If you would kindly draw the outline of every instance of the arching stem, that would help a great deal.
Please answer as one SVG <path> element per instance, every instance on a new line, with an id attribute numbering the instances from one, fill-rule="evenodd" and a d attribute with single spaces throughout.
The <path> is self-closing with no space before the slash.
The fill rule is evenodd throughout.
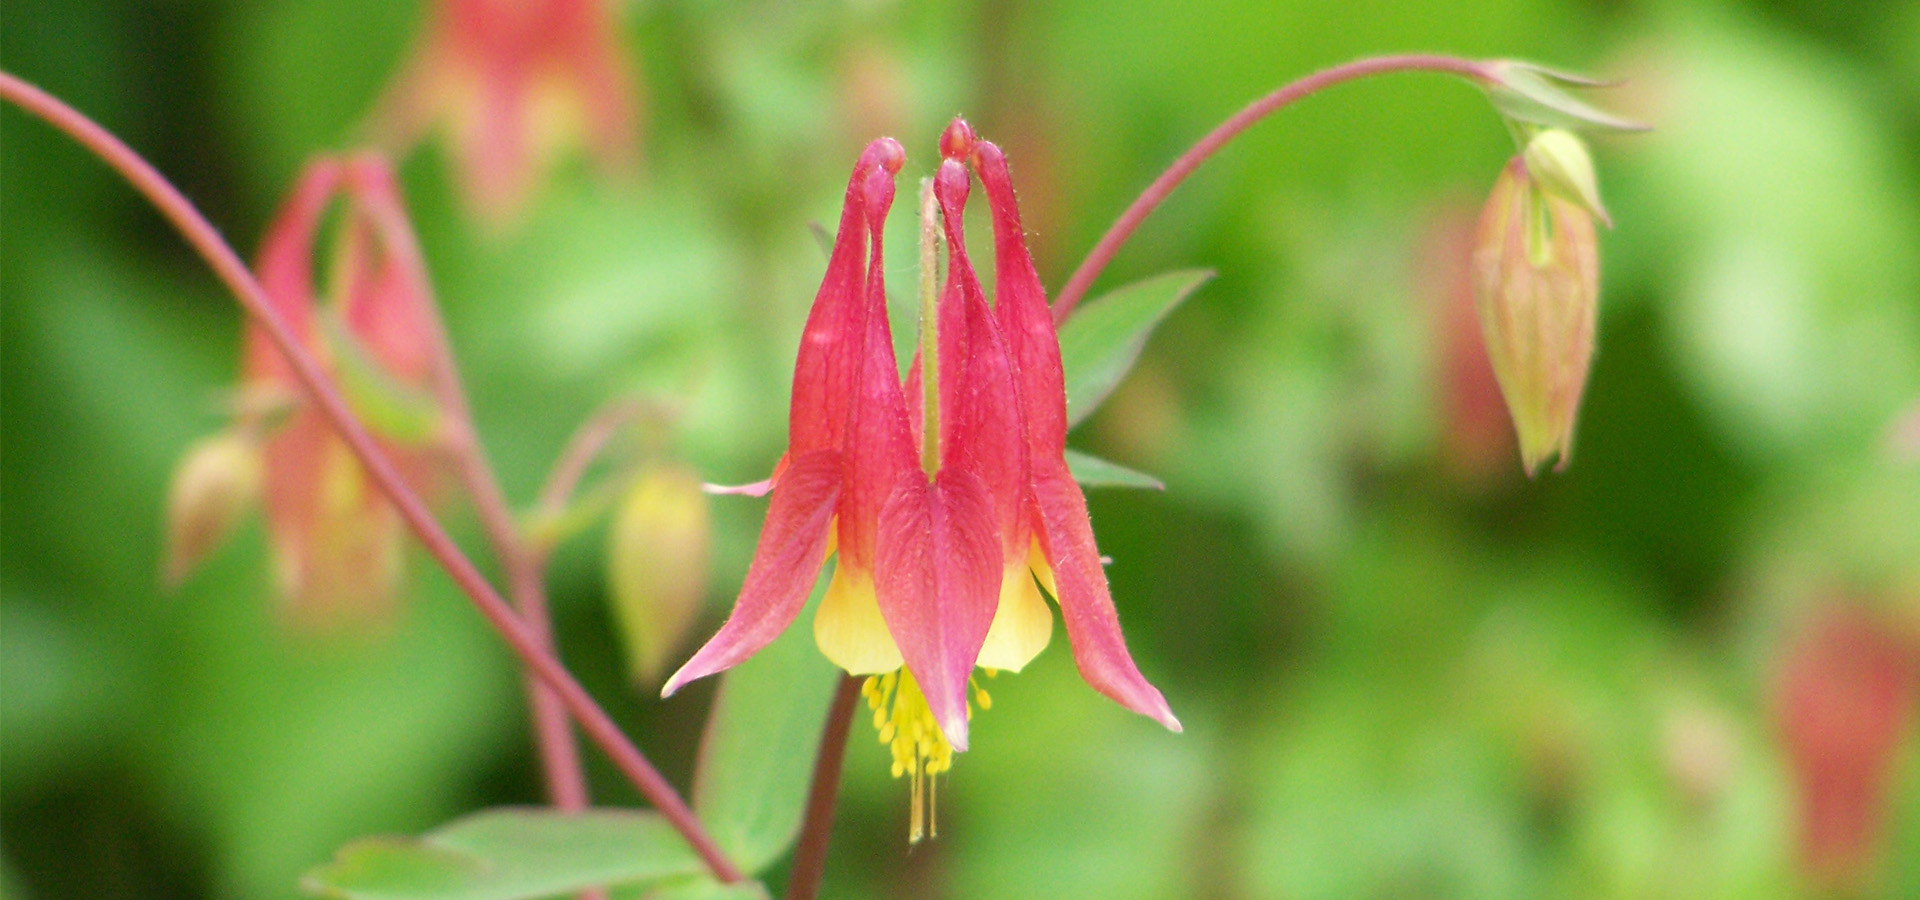
<path id="1" fill-rule="evenodd" d="M 1103 235 L 1057 295 L 1052 311 L 1056 323 L 1065 321 L 1101 273 L 1141 224 L 1185 179 L 1229 142 L 1265 117 L 1305 97 L 1332 86 L 1373 75 L 1395 72 L 1422 71 L 1450 73 L 1483 82 L 1489 78 L 1482 63 L 1448 56 L 1411 54 L 1363 59 L 1311 74 L 1288 84 L 1246 106 L 1198 141 L 1143 191 Z"/>

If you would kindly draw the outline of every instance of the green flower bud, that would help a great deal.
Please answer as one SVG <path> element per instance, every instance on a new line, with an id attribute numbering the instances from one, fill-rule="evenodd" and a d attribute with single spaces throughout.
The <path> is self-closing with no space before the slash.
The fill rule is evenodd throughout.
<path id="1" fill-rule="evenodd" d="M 683 465 L 665 463 L 649 464 L 638 473 L 610 529 L 608 551 L 609 586 L 633 679 L 647 686 L 656 686 L 668 660 L 695 621 L 706 591 L 711 530 L 708 500 L 697 477 Z"/>

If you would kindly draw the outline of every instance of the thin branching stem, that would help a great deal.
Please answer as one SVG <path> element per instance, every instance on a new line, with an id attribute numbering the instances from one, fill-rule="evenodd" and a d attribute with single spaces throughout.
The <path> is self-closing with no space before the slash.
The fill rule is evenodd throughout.
<path id="1" fill-rule="evenodd" d="M 162 213 L 205 260 L 280 351 L 318 411 L 327 419 L 418 539 L 533 674 L 547 685 L 589 738 L 606 752 L 613 763 L 684 837 L 719 881 L 733 883 L 743 878 L 677 792 L 540 640 L 539 635 L 516 615 L 409 488 L 312 356 L 302 347 L 243 261 L 213 226 L 165 177 L 110 132 L 53 96 L 8 73 L 0 72 L 0 96 L 62 131 L 120 173 Z"/>
<path id="2" fill-rule="evenodd" d="M 444 320 L 427 274 L 424 256 L 401 207 L 371 191 L 368 211 L 388 248 L 412 282 L 408 295 L 419 307 L 433 348 L 431 382 L 439 406 L 446 418 L 444 446 L 507 582 L 508 592 L 519 615 L 547 652 L 557 654 L 545 590 L 544 557 L 528 545 L 481 442 Z M 566 710 L 548 687 L 529 674 L 527 686 L 531 721 L 551 803 L 563 811 L 583 810 L 591 803 L 584 772 Z"/>
<path id="3" fill-rule="evenodd" d="M 648 413 L 647 404 L 632 398 L 624 398 L 607 404 L 579 426 L 563 448 L 537 498 L 533 513 L 541 517 L 557 517 L 565 512 L 587 471 L 619 433 L 631 423 L 641 419 Z"/>
<path id="4" fill-rule="evenodd" d="M 1325 88 L 1369 76 L 1394 72 L 1423 71 L 1449 73 L 1477 80 L 1487 79 L 1484 64 L 1459 58 L 1438 55 L 1410 54 L 1363 59 L 1317 72 L 1290 83 L 1249 104 L 1198 141 L 1143 191 L 1103 235 L 1057 295 L 1053 308 L 1055 323 L 1065 322 L 1097 278 L 1143 221 L 1192 173 L 1237 136 L 1267 116 Z"/>

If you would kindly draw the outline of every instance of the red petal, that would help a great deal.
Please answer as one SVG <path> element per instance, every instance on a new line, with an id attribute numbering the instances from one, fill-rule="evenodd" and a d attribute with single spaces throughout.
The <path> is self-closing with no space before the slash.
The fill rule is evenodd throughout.
<path id="1" fill-rule="evenodd" d="M 888 203 L 891 199 L 891 176 L 900 166 L 903 155 L 897 143 L 885 138 L 872 142 L 855 165 L 845 196 L 840 226 L 824 279 L 805 326 L 796 362 L 789 425 L 789 450 L 794 453 L 843 448 L 861 355 L 865 269 L 862 258 L 870 232 L 877 233 L 876 225 L 884 222 L 886 204 L 878 206 L 878 224 L 869 197 L 873 189 L 869 182 L 877 172 L 885 172 Z"/>
<path id="2" fill-rule="evenodd" d="M 948 741 L 957 752 L 967 748 L 967 681 L 987 634 L 999 599 L 1001 552 L 995 533 L 991 498 L 981 480 L 957 468 L 942 468 L 931 484 L 915 471 L 907 471 L 881 511 L 875 583 L 880 610 L 908 668 L 921 687 Z"/>
<path id="3" fill-rule="evenodd" d="M 1063 456 L 1067 429 L 1065 384 L 1058 339 L 1043 287 L 1028 250 L 1004 156 L 990 141 L 977 144 L 978 171 L 991 208 L 996 240 L 996 313 L 1013 362 L 1034 461 Z"/>
<path id="4" fill-rule="evenodd" d="M 1181 726 L 1159 692 L 1143 678 L 1127 651 L 1092 530 L 1084 495 L 1064 464 L 1067 423 L 1065 387 L 1058 338 L 1042 286 L 1027 247 L 1005 158 L 996 145 L 983 141 L 976 146 L 979 174 L 991 207 L 996 238 L 997 314 L 1009 347 L 1028 434 L 1036 535 L 1054 574 L 1056 594 L 1081 675 L 1092 686 L 1129 709 L 1150 716 L 1176 732 Z"/>
<path id="5" fill-rule="evenodd" d="M 943 465 L 963 467 L 981 478 L 994 498 L 997 523 L 1007 562 L 1023 564 L 1029 551 L 1027 436 L 1008 347 L 988 305 L 965 247 L 963 216 L 968 184 L 965 167 L 950 159 L 943 164 L 935 188 L 942 210 L 949 251 L 949 279 L 940 314 Z"/>
<path id="6" fill-rule="evenodd" d="M 311 345 L 314 310 L 312 253 L 320 220 L 340 182 L 342 174 L 338 163 L 324 158 L 309 165 L 266 232 L 256 259 L 255 271 L 274 308 L 302 342 Z M 283 357 L 257 326 L 248 325 L 243 367 L 248 381 L 269 381 L 292 384 L 293 376 Z"/>
<path id="7" fill-rule="evenodd" d="M 433 309 L 434 301 L 426 267 L 390 162 L 377 154 L 364 154 L 348 162 L 347 190 L 353 204 L 345 245 L 346 264 L 336 269 L 335 290 L 342 318 L 350 331 L 385 370 L 409 384 L 425 388 L 450 363 Z"/>
<path id="8" fill-rule="evenodd" d="M 857 164 L 846 191 L 840 225 L 824 278 L 805 324 L 796 361 L 790 410 L 789 446 L 792 453 L 843 448 L 854 374 L 857 366 L 866 243 L 863 196 L 867 169 Z"/>
<path id="9" fill-rule="evenodd" d="M 887 316 L 881 227 L 892 195 L 891 172 L 875 171 L 870 175 L 867 186 L 868 220 L 871 236 L 871 255 L 860 322 L 861 338 L 855 345 L 860 363 L 847 430 L 845 489 L 839 520 L 839 553 L 843 564 L 872 570 L 875 533 L 881 509 L 905 472 L 918 473 L 917 458 Z"/>
<path id="10" fill-rule="evenodd" d="M 1056 459 L 1047 464 L 1037 461 L 1033 486 L 1039 521 L 1037 531 L 1042 551 L 1053 569 L 1056 597 L 1071 642 L 1076 664 L 1084 679 L 1094 688 L 1129 709 L 1154 718 L 1173 731 L 1182 729 L 1160 692 L 1143 678 L 1128 652 L 1096 546 L 1084 495 L 1062 462 Z"/>
<path id="11" fill-rule="evenodd" d="M 804 606 L 823 564 L 830 524 L 841 493 L 842 462 L 838 453 L 821 451 L 794 458 L 774 491 L 756 551 L 734 610 L 719 632 L 665 684 L 661 696 L 670 696 L 686 682 L 736 666 L 770 642 L 788 627 Z"/>

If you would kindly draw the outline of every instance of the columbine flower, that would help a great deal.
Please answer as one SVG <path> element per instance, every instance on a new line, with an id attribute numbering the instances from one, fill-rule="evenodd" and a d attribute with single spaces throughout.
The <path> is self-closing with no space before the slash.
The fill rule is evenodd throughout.
<path id="1" fill-rule="evenodd" d="M 689 681 L 738 664 L 778 635 L 796 618 L 826 556 L 838 559 L 815 619 L 815 637 L 825 655 L 851 674 L 870 676 L 865 688 L 882 741 L 891 746 L 895 776 L 912 776 L 912 840 L 921 838 L 934 804 L 932 777 L 949 769 L 953 753 L 966 749 L 971 701 L 986 709 L 990 696 L 972 687 L 974 669 L 1018 671 L 1048 643 L 1052 627 L 1041 584 L 1059 601 L 1082 675 L 1101 692 L 1178 730 L 1163 697 L 1140 676 L 1124 646 L 1081 492 L 1064 465 L 1065 393 L 1057 335 L 1025 245 L 1004 158 L 957 120 L 941 139 L 943 161 L 924 202 L 925 234 L 946 236 L 947 280 L 937 291 L 929 282 L 919 355 L 903 389 L 886 314 L 881 238 L 903 152 L 890 138 L 869 145 L 850 179 L 838 236 L 796 360 L 789 448 L 776 470 L 767 522 L 734 612 L 716 636 L 667 682 L 665 695 Z M 995 217 L 998 299 L 990 308 L 967 251 L 962 222 L 969 189 L 968 159 L 975 160 Z M 929 243 L 922 274 L 933 277 Z"/>
<path id="2" fill-rule="evenodd" d="M 1488 352 L 1516 429 L 1525 466 L 1532 475 L 1547 458 L 1557 456 L 1559 469 L 1568 464 L 1575 421 L 1593 356 L 1598 298 L 1598 255 L 1592 216 L 1601 214 L 1591 163 L 1578 139 L 1566 131 L 1548 130 L 1531 139 L 1524 154 L 1511 160 L 1500 176 L 1481 214 L 1472 263 L 1475 290 Z"/>
<path id="3" fill-rule="evenodd" d="M 426 37 L 383 101 L 380 126 L 392 132 L 385 137 L 404 147 L 433 125 L 444 125 L 459 174 L 472 204 L 484 217 L 497 223 L 511 217 L 524 203 L 553 157 L 573 143 L 584 143 L 604 168 L 617 171 L 629 167 L 636 153 L 639 107 L 633 91 L 634 75 L 607 0 L 441 0 L 433 6 Z"/>
<path id="4" fill-rule="evenodd" d="M 267 232 L 254 268 L 278 315 L 340 385 L 412 484 L 424 492 L 432 485 L 432 464 L 423 442 L 434 437 L 435 420 L 424 390 L 439 364 L 439 344 L 427 304 L 425 277 L 390 168 L 379 158 L 323 159 L 310 166 Z M 304 619 L 355 620 L 377 615 L 388 608 L 399 578 L 402 522 L 316 408 L 303 404 L 296 376 L 260 327 L 250 324 L 245 338 L 242 397 L 247 398 L 234 426 L 216 444 L 258 453 L 260 486 L 275 563 L 277 587 L 295 615 Z M 317 307 L 313 262 L 321 221 L 335 195 L 349 200 L 333 249 L 330 305 Z M 197 466 L 183 464 L 180 477 L 189 478 Z"/>

